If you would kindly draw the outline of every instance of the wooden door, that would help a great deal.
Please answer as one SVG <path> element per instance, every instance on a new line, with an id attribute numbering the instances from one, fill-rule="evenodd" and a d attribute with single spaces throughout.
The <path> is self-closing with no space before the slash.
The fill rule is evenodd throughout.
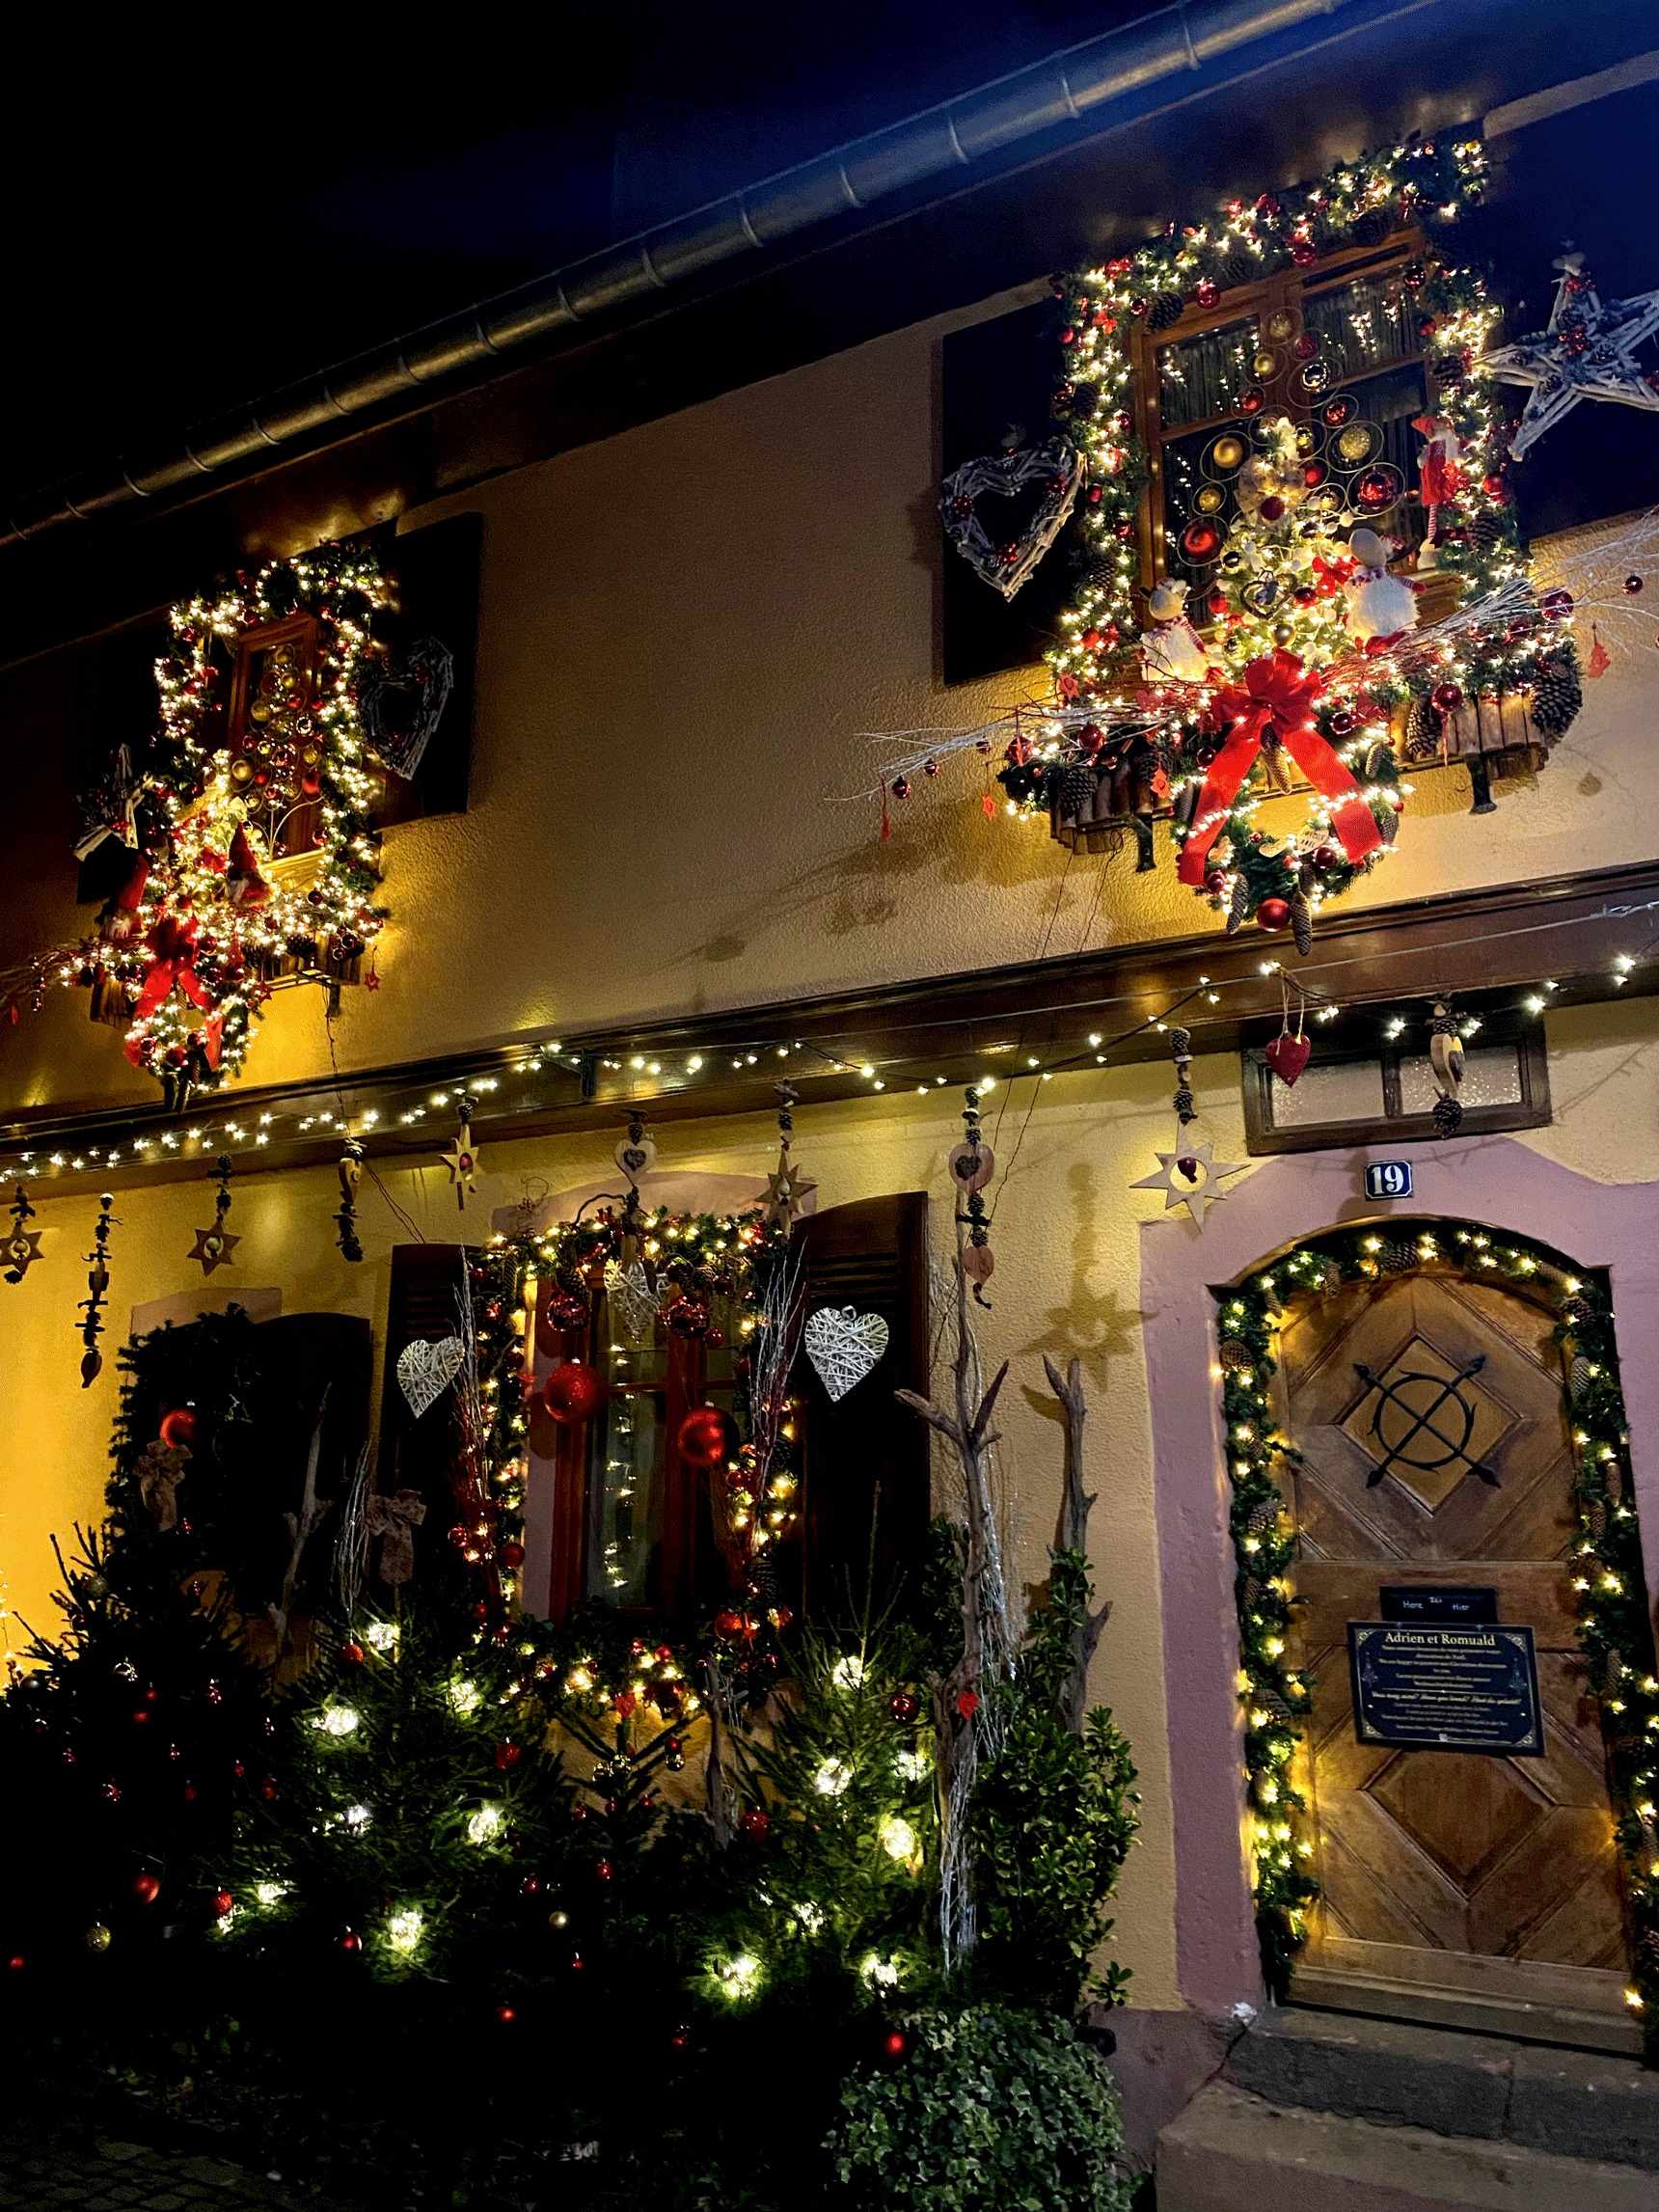
<path id="1" fill-rule="evenodd" d="M 1567 1552 L 1577 1536 L 1573 1457 L 1550 1314 L 1515 1294 L 1446 1268 L 1355 1284 L 1296 1303 L 1282 1333 L 1279 1417 L 1302 1456 L 1287 1486 L 1301 1538 L 1295 1579 L 1298 1661 L 1313 1690 L 1305 1774 L 1321 1893 L 1292 1993 L 1312 2001 L 1624 2049 L 1636 2042 L 1622 1997 L 1627 1979 L 1623 1903 L 1598 1714 L 1577 1640 Z M 1498 1620 L 1535 1629 L 1545 1756 L 1505 1757 L 1360 1743 L 1354 1731 L 1346 1624 L 1378 1620 L 1382 1586 L 1435 1584 L 1496 1589 Z"/>

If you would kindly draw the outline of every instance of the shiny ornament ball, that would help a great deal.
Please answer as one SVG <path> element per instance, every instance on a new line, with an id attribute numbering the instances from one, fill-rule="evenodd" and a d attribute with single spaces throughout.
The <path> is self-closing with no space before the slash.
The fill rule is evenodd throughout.
<path id="1" fill-rule="evenodd" d="M 1219 287 L 1212 278 L 1202 278 L 1196 287 L 1196 298 L 1199 305 L 1205 308 L 1214 307 L 1220 296 Z"/>
<path id="2" fill-rule="evenodd" d="M 1149 314 L 1151 303 L 1149 298 L 1144 295 L 1137 295 L 1129 300 L 1129 313 L 1139 318 L 1143 318 Z"/>
<path id="3" fill-rule="evenodd" d="M 763 1809 L 749 1809 L 741 1816 L 739 1825 L 745 1835 L 755 1840 L 765 1839 L 770 1830 L 770 1816 Z"/>
<path id="4" fill-rule="evenodd" d="M 1341 739 L 1351 735 L 1357 725 L 1356 717 L 1346 710 L 1337 710 L 1329 719 L 1329 731 L 1333 738 Z"/>
<path id="5" fill-rule="evenodd" d="M 221 1889 L 215 1892 L 212 1902 L 215 1915 L 222 1919 L 230 1917 L 234 1909 L 234 1898 L 229 1890 Z"/>
<path id="6" fill-rule="evenodd" d="M 169 1449 L 187 1449 L 194 1444 L 197 1431 L 197 1416 L 190 1407 L 179 1407 L 169 1411 L 162 1418 L 159 1434 L 162 1444 Z"/>
<path id="7" fill-rule="evenodd" d="M 362 1666 L 366 1660 L 366 1651 L 362 1644 L 354 1640 L 348 1640 L 340 1647 L 340 1656 L 342 1662 L 349 1666 Z"/>
<path id="8" fill-rule="evenodd" d="M 498 1769 L 504 1772 L 516 1767 L 522 1761 L 523 1753 L 521 1747 L 507 1739 L 496 1745 L 493 1755 L 494 1763 Z"/>
<path id="9" fill-rule="evenodd" d="M 909 797 L 911 787 L 909 779 L 903 777 L 896 778 L 891 786 L 892 796 L 901 801 Z"/>
<path id="10" fill-rule="evenodd" d="M 591 1366 L 568 1359 L 552 1373 L 542 1390 L 542 1406 L 556 1422 L 570 1426 L 578 1426 L 591 1419 L 608 1401 L 609 1387 L 604 1378 Z"/>
<path id="11" fill-rule="evenodd" d="M 1308 861 L 1316 870 L 1325 871 L 1337 865 L 1342 857 L 1337 847 L 1321 843 L 1314 847 L 1307 855 Z"/>
<path id="12" fill-rule="evenodd" d="M 889 1701 L 889 1712 L 894 1721 L 905 1726 L 913 1725 L 920 1713 L 920 1701 L 914 1693 L 909 1690 L 898 1690 Z"/>
<path id="13" fill-rule="evenodd" d="M 682 1295 L 671 1301 L 664 1316 L 666 1323 L 675 1333 L 687 1338 L 703 1338 L 708 1335 L 712 1321 L 710 1308 L 702 1299 L 689 1295 Z"/>
<path id="14" fill-rule="evenodd" d="M 1218 868 L 1213 868 L 1207 871 L 1204 878 L 1204 888 L 1212 896 L 1219 896 L 1226 890 L 1228 880 L 1226 872 Z"/>
<path id="15" fill-rule="evenodd" d="M 930 758 L 923 763 L 924 774 L 931 778 L 936 778 L 939 772 L 939 764 L 937 759 Z"/>
<path id="16" fill-rule="evenodd" d="M 355 1931 L 349 1930 L 339 1939 L 339 1948 L 347 1954 L 354 1955 L 360 1953 L 363 1947 L 361 1935 Z"/>
<path id="17" fill-rule="evenodd" d="M 1638 594 L 1644 589 L 1645 580 L 1641 575 L 1633 573 L 1625 577 L 1623 584 L 1623 588 L 1626 593 L 1633 596 Z"/>
<path id="18" fill-rule="evenodd" d="M 1538 603 L 1540 612 L 1550 620 L 1563 620 L 1571 614 L 1574 605 L 1573 595 L 1564 588 L 1556 588 L 1542 594 Z"/>
<path id="19" fill-rule="evenodd" d="M 519 1543 L 510 1541 L 501 1544 L 498 1548 L 498 1559 L 504 1568 L 515 1570 L 524 1564 L 526 1553 L 524 1545 Z"/>
<path id="20" fill-rule="evenodd" d="M 735 1425 L 730 1415 L 721 1408 L 706 1406 L 695 1408 L 685 1417 L 678 1430 L 677 1442 L 681 1456 L 693 1465 L 707 1469 L 722 1464 L 736 1451 L 739 1440 Z"/>
<path id="21" fill-rule="evenodd" d="M 495 2018 L 498 2024 L 503 2026 L 512 2024 L 517 2016 L 513 2006 L 503 2003 L 495 2007 Z"/>
<path id="22" fill-rule="evenodd" d="M 1273 524 L 1282 519 L 1287 510 L 1285 499 L 1275 494 L 1270 494 L 1262 500 L 1258 510 L 1261 520 L 1269 525 Z"/>
<path id="23" fill-rule="evenodd" d="M 159 1877 L 150 1871 L 143 1871 L 134 1878 L 132 1885 L 133 1893 L 141 1902 L 148 1904 L 154 1902 L 160 1894 L 161 1884 Z"/>
<path id="24" fill-rule="evenodd" d="M 99 1922 L 87 1928 L 84 1940 L 88 1950 L 97 1955 L 108 1952 L 112 1939 L 111 1929 Z"/>
<path id="25" fill-rule="evenodd" d="M 1463 702 L 1463 695 L 1460 687 L 1455 682 L 1446 681 L 1433 687 L 1430 695 L 1432 705 L 1443 714 L 1455 712 Z"/>
<path id="26" fill-rule="evenodd" d="M 1288 901 L 1279 897 L 1269 897 L 1262 900 L 1257 911 L 1256 919 L 1259 927 L 1265 931 L 1276 932 L 1288 927 L 1291 919 L 1291 911 Z"/>
<path id="27" fill-rule="evenodd" d="M 883 2037 L 883 2051 L 889 2059 L 897 2059 L 903 2056 L 907 2047 L 906 2037 L 899 2030 L 890 2030 Z"/>
<path id="28" fill-rule="evenodd" d="M 558 1291 L 548 1297 L 540 1310 L 547 1324 L 556 1330 L 566 1333 L 585 1328 L 589 1317 L 589 1308 L 585 1298 L 573 1293 Z"/>

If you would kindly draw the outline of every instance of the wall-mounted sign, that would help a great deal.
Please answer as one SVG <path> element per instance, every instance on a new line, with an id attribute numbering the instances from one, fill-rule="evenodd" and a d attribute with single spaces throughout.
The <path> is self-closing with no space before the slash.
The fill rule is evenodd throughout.
<path id="1" fill-rule="evenodd" d="M 1454 1623 L 1496 1625 L 1498 1622 L 1498 1594 L 1495 1588 L 1416 1584 L 1380 1586 L 1378 1609 L 1383 1623 Z"/>
<path id="2" fill-rule="evenodd" d="M 1402 1161 L 1368 1162 L 1365 1173 L 1366 1196 L 1370 1199 L 1394 1199 L 1411 1196 L 1413 1189 L 1413 1173 L 1410 1163 Z"/>
<path id="3" fill-rule="evenodd" d="M 1498 1625 L 1426 1625 L 1349 1622 L 1348 1636 L 1354 1724 L 1358 1740 L 1408 1748 L 1542 1757 L 1544 1748 L 1532 1628 Z"/>

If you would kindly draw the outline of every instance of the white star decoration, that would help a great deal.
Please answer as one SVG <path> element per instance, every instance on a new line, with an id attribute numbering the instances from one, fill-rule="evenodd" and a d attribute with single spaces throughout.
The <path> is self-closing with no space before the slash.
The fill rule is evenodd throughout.
<path id="1" fill-rule="evenodd" d="M 1230 1195 L 1220 1186 L 1220 1179 L 1242 1172 L 1247 1163 L 1214 1162 L 1212 1143 L 1207 1140 L 1199 1144 L 1156 1154 L 1160 1163 L 1159 1170 L 1133 1183 L 1129 1188 L 1137 1189 L 1162 1188 L 1166 1191 L 1164 1212 L 1185 1204 L 1193 1220 L 1202 1230 L 1206 1207 Z"/>
<path id="2" fill-rule="evenodd" d="M 1559 258 L 1552 265 L 1561 273 L 1547 329 L 1483 356 L 1478 366 L 1501 380 L 1532 388 L 1509 450 L 1516 459 L 1583 399 L 1610 401 L 1659 412 L 1659 392 L 1634 360 L 1636 349 L 1659 329 L 1659 290 L 1603 304 L 1580 253 Z"/>

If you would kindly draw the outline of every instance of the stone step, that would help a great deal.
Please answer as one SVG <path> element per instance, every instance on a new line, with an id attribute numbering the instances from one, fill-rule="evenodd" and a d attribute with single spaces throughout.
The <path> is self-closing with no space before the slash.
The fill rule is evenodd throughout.
<path id="1" fill-rule="evenodd" d="M 1300 2107 L 1386 2125 L 1412 2127 L 1485 2142 L 1506 2142 L 1572 2158 L 1603 2159 L 1659 2173 L 1659 2075 L 1645 2070 L 1634 2060 L 1393 2021 L 1290 2007 L 1265 2010 L 1231 2049 L 1225 2072 L 1236 2085 L 1274 2105 Z"/>
<path id="2" fill-rule="evenodd" d="M 1629 2165 L 1575 2158 L 1508 2141 L 1482 2141 L 1273 2104 L 1227 2081 L 1207 2087 L 1160 2135 L 1156 2170 L 1157 2212 L 1659 2212 L 1659 2176 Z"/>

